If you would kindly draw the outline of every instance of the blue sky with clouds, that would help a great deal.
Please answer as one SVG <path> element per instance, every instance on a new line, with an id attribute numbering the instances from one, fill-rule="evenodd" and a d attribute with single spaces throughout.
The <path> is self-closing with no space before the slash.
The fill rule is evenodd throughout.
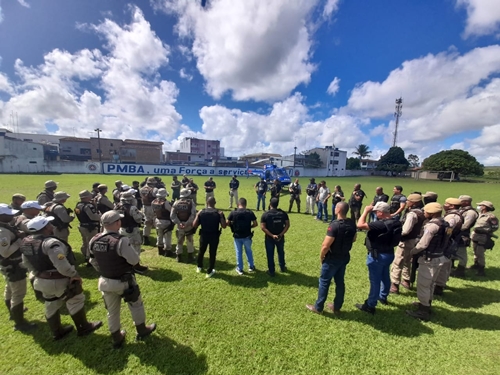
<path id="1" fill-rule="evenodd" d="M 0 0 L 0 125 L 12 128 L 11 114 L 17 113 L 22 132 L 47 132 L 88 137 L 97 126 L 103 129 L 103 136 L 162 140 L 166 149 L 177 149 L 182 138 L 188 135 L 219 140 L 229 156 L 259 151 L 289 154 L 295 145 L 301 150 L 333 144 L 350 152 L 360 143 L 368 144 L 377 158 L 392 145 L 394 100 L 402 95 L 404 103 L 397 144 L 422 158 L 442 149 L 459 148 L 468 150 L 486 165 L 500 165 L 500 9 L 493 0 L 448 0 L 438 1 L 284 0 L 208 0 L 205 7 L 195 0 L 144 0 L 127 3 L 109 0 Z"/>

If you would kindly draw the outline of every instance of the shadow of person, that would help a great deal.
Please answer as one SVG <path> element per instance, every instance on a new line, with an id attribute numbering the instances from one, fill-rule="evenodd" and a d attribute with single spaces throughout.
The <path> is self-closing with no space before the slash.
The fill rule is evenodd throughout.
<path id="1" fill-rule="evenodd" d="M 451 329 L 464 329 L 469 328 L 487 331 L 493 331 L 500 330 L 500 317 L 493 315 L 481 313 L 473 311 L 453 311 L 440 307 L 433 307 L 432 322 Z"/>
<path id="2" fill-rule="evenodd" d="M 155 281 L 164 282 L 171 282 L 178 281 L 182 280 L 182 275 L 175 271 L 169 269 L 163 268 L 150 268 L 143 274 L 138 277 L 147 277 Z"/>
<path id="3" fill-rule="evenodd" d="M 466 273 L 468 277 L 470 277 L 470 281 L 481 282 L 496 281 L 500 280 L 500 268 L 496 267 L 492 267 L 486 266 L 485 271 L 486 276 L 476 276 L 476 270 L 467 270 Z"/>
<path id="4" fill-rule="evenodd" d="M 100 374 L 108 374 L 122 371 L 129 366 L 130 357 L 137 357 L 142 365 L 155 367 L 161 374 L 205 374 L 208 369 L 206 355 L 198 355 L 189 347 L 181 344 L 167 337 L 161 336 L 156 332 L 142 342 L 134 342 L 135 336 L 135 330 L 129 330 L 125 345 L 120 349 L 116 350 L 112 349 L 109 333 L 103 328 L 87 337 L 79 337 L 73 332 L 61 341 L 52 342 L 51 334 L 46 323 L 37 322 L 40 328 L 33 333 L 34 341 L 49 355 L 54 356 L 69 354 L 79 361 L 86 367 Z M 148 373 L 146 368 L 136 368 L 133 373 Z"/>
<path id="5" fill-rule="evenodd" d="M 453 287 L 455 288 L 448 290 L 447 289 L 441 299 L 445 303 L 454 307 L 465 308 L 479 308 L 494 303 L 500 302 L 500 291 L 495 289 L 491 289 L 476 285 L 466 284 L 464 288 Z"/>

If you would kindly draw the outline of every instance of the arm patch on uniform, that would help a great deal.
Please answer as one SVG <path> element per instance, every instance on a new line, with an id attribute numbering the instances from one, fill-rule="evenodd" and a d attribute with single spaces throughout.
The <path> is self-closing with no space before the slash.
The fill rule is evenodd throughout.
<path id="1" fill-rule="evenodd" d="M 63 254 L 58 254 L 57 257 L 59 260 L 63 260 L 65 257 L 65 255 Z"/>

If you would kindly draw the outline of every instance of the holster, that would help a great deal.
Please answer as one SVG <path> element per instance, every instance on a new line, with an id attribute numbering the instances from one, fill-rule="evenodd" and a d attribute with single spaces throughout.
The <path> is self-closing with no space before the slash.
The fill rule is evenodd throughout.
<path id="1" fill-rule="evenodd" d="M 65 301 L 70 299 L 84 292 L 83 291 L 82 283 L 77 280 L 73 280 L 67 287 L 63 296 Z"/>
<path id="2" fill-rule="evenodd" d="M 135 302 L 139 299 L 140 293 L 140 289 L 138 285 L 135 280 L 134 276 L 131 274 L 124 274 L 126 275 L 122 276 L 121 281 L 126 282 L 128 283 L 129 287 L 125 289 L 122 295 L 123 300 L 128 303 L 129 302 Z"/>

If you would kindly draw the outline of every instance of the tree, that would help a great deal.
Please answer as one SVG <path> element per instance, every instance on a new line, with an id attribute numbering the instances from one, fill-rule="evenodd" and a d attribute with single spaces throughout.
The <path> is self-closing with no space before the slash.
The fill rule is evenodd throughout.
<path id="1" fill-rule="evenodd" d="M 386 154 L 381 157 L 379 161 L 377 166 L 377 170 L 389 172 L 393 174 L 398 173 L 405 171 L 408 167 L 409 163 L 405 156 L 403 149 L 399 147 L 391 147 Z"/>
<path id="2" fill-rule="evenodd" d="M 457 175 L 482 176 L 484 173 L 484 166 L 478 162 L 474 156 L 470 155 L 467 151 L 454 149 L 456 150 L 448 150 L 437 153 L 430 156 L 423 161 L 423 169 L 433 171 L 452 171 Z"/>
<path id="3" fill-rule="evenodd" d="M 417 155 L 411 154 L 410 154 L 407 159 L 409 163 L 410 167 L 415 168 L 419 167 L 420 165 L 419 158 Z"/>
<path id="4" fill-rule="evenodd" d="M 361 144 L 356 147 L 354 152 L 353 153 L 353 154 L 358 155 L 359 159 L 362 159 L 370 156 L 371 155 L 371 151 L 369 150 L 369 146 L 368 146 L 364 144 Z"/>
<path id="5" fill-rule="evenodd" d="M 352 157 L 351 157 L 346 160 L 346 169 L 349 170 L 360 170 L 361 168 L 360 163 L 360 159 Z"/>
<path id="6" fill-rule="evenodd" d="M 304 161 L 305 167 L 314 168 L 318 168 L 322 167 L 323 162 L 322 164 L 321 158 L 319 154 L 315 152 L 313 152 L 305 156 L 305 160 Z"/>

